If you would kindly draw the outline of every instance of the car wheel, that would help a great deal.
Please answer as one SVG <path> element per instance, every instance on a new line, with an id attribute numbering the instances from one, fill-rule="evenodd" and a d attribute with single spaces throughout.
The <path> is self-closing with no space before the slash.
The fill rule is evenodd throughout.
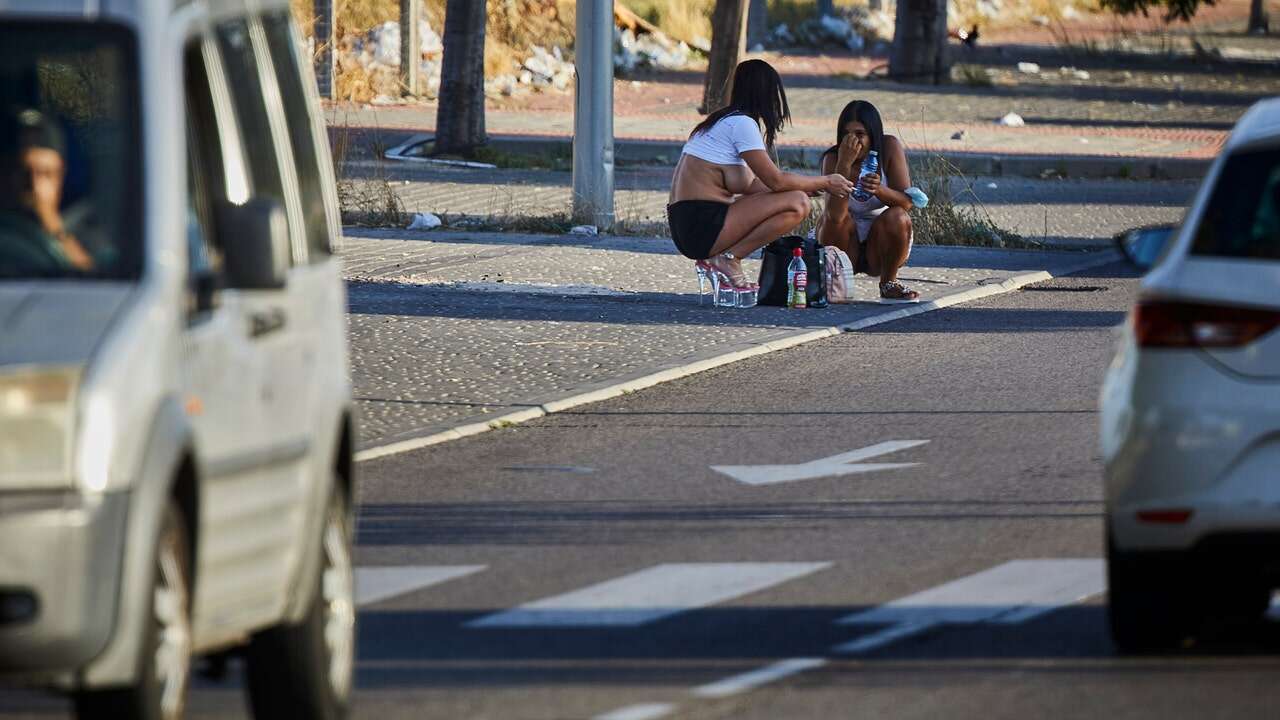
<path id="1" fill-rule="evenodd" d="M 1127 553 L 1116 550 L 1112 539 L 1107 537 L 1108 613 L 1112 640 L 1122 654 L 1137 654 L 1172 649 L 1182 641 L 1193 627 L 1195 612 L 1187 591 L 1176 583 L 1175 563 L 1159 562 L 1153 566 L 1151 558 L 1144 559 L 1141 554 Z"/>
<path id="2" fill-rule="evenodd" d="M 330 720 L 345 717 L 351 692 L 355 647 L 354 575 L 352 557 L 351 515 L 342 491 L 335 489 L 332 494 L 320 537 L 321 566 L 306 616 L 298 624 L 282 625 L 254 635 L 247 652 L 248 695 L 253 715 L 258 718 L 304 717 L 319 720 Z"/>
<path id="3" fill-rule="evenodd" d="M 190 678 L 191 628 L 190 550 L 184 517 L 176 503 L 171 501 L 166 508 L 156 546 L 150 608 L 151 621 L 147 624 L 138 676 L 135 685 L 126 688 L 84 691 L 76 695 L 76 715 L 83 720 L 134 718 L 141 720 L 176 720 L 183 717 Z"/>

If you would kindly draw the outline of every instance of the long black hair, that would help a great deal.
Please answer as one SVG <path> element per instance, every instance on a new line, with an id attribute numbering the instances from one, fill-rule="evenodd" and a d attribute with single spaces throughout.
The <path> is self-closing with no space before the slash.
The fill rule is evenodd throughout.
<path id="1" fill-rule="evenodd" d="M 848 133 L 846 127 L 851 121 L 856 121 L 863 125 L 867 131 L 870 141 L 870 150 L 876 151 L 883 164 L 883 155 L 884 135 L 882 119 L 879 112 L 872 103 L 862 100 L 856 100 L 847 104 L 841 112 L 837 121 L 836 134 L 836 143 L 825 151 L 822 155 L 837 153 L 840 144 Z"/>
<path id="2" fill-rule="evenodd" d="M 735 70 L 728 104 L 709 115 L 695 127 L 690 136 L 707 131 L 723 118 L 737 113 L 754 119 L 763 129 L 766 147 L 772 150 L 778 131 L 792 119 L 780 76 L 774 68 L 763 60 L 751 59 L 738 64 Z"/>

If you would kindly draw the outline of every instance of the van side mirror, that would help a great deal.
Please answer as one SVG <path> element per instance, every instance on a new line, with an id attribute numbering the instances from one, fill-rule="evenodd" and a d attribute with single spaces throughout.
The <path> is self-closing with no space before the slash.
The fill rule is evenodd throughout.
<path id="1" fill-rule="evenodd" d="M 1160 257 L 1168 243 L 1172 240 L 1177 228 L 1172 225 L 1157 225 L 1133 229 L 1119 234 L 1115 237 L 1116 243 L 1124 258 L 1137 268 L 1145 271 L 1151 268 Z"/>
<path id="2" fill-rule="evenodd" d="M 264 290 L 284 288 L 290 255 L 288 225 L 284 209 L 278 201 L 262 198 L 254 198 L 241 205 L 225 204 L 218 209 L 217 227 L 224 258 L 224 273 L 225 287 L 231 289 Z"/>

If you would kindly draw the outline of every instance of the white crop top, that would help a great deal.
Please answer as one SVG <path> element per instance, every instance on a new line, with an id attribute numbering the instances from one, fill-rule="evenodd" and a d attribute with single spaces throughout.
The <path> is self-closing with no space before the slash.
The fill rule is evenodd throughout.
<path id="1" fill-rule="evenodd" d="M 707 130 L 693 135 L 685 144 L 681 152 L 718 165 L 747 165 L 739 154 L 753 150 L 764 150 L 765 146 L 757 123 L 749 117 L 741 114 L 734 114 L 722 118 Z"/>

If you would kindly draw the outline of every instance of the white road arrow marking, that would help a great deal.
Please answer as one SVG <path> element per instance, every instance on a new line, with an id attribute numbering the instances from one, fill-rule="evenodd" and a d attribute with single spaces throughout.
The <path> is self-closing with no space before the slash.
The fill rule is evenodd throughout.
<path id="1" fill-rule="evenodd" d="M 711 466 L 712 469 L 742 483 L 752 485 L 763 485 L 904 468 L 916 466 L 921 463 L 864 463 L 860 461 L 896 452 L 926 444 L 929 440 L 902 440 L 884 442 L 864 448 L 804 463 L 789 465 Z"/>

